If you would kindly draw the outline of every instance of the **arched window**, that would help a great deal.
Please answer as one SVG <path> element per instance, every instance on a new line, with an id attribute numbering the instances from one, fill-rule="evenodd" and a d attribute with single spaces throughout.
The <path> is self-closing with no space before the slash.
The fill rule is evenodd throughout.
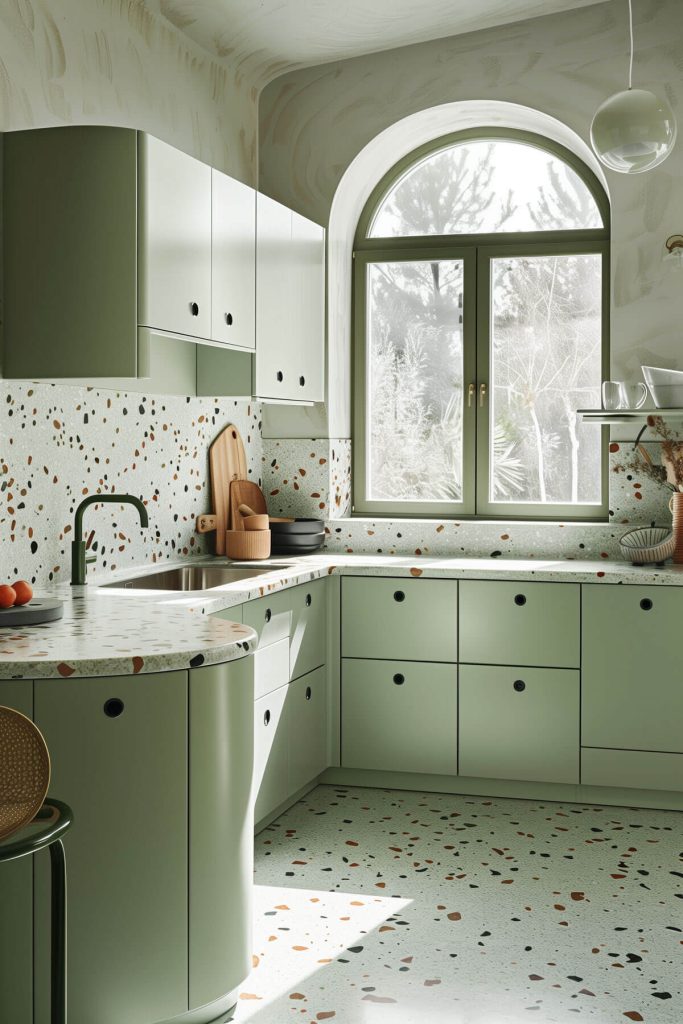
<path id="1" fill-rule="evenodd" d="M 576 408 L 599 405 L 601 380 L 608 374 L 609 203 L 594 173 L 565 148 L 537 135 L 483 128 L 443 138 L 421 148 L 395 166 L 373 191 L 359 222 L 354 255 L 355 351 L 354 452 L 354 509 L 360 513 L 548 518 L 606 518 L 606 452 L 599 426 L 577 423 Z"/>

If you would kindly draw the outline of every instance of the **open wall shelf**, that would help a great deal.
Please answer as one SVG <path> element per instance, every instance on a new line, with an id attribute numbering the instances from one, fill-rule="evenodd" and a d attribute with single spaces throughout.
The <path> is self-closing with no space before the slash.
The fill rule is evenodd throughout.
<path id="1" fill-rule="evenodd" d="M 634 410 L 577 410 L 577 415 L 582 422 L 592 422 L 606 425 L 632 423 L 645 423 L 648 416 L 654 416 L 671 421 L 683 421 L 683 408 L 674 408 L 644 409 Z"/>

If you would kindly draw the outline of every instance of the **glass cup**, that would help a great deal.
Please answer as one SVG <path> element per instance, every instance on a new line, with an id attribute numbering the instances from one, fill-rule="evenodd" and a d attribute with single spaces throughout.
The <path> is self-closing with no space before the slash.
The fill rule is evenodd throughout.
<path id="1" fill-rule="evenodd" d="M 647 398 L 648 392 L 647 387 L 642 383 L 628 384 L 624 382 L 619 383 L 620 404 L 619 408 L 626 410 L 640 409 L 644 404 Z"/>
<path id="2" fill-rule="evenodd" d="M 617 410 L 621 407 L 622 395 L 621 390 L 623 386 L 623 382 L 609 380 L 602 382 L 602 403 L 603 409 L 610 411 Z"/>

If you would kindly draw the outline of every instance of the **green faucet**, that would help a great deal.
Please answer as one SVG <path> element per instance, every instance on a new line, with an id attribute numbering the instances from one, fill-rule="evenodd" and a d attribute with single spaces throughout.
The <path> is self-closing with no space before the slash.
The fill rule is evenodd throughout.
<path id="1" fill-rule="evenodd" d="M 148 513 L 141 500 L 134 496 L 126 494 L 106 494 L 91 495 L 83 499 L 76 509 L 74 529 L 75 537 L 71 546 L 71 585 L 84 585 L 86 581 L 87 563 L 95 561 L 95 557 L 86 558 L 86 542 L 82 539 L 83 529 L 83 517 L 85 509 L 92 504 L 104 503 L 133 504 L 138 510 L 142 527 L 148 527 Z"/>

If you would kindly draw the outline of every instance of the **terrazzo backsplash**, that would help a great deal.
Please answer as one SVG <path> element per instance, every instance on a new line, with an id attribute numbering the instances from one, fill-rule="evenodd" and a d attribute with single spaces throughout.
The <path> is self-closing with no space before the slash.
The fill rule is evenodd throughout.
<path id="1" fill-rule="evenodd" d="M 250 479 L 261 481 L 261 405 L 243 399 L 163 397 L 51 384 L 0 384 L 0 576 L 3 581 L 24 577 L 38 584 L 69 579 L 74 510 L 84 496 L 95 493 L 130 493 L 143 499 L 149 512 L 149 528 L 141 530 L 136 511 L 129 506 L 104 505 L 87 508 L 84 519 L 85 536 L 97 561 L 90 570 L 100 572 L 210 552 L 212 536 L 195 534 L 195 515 L 210 510 L 208 447 L 222 427 L 233 421 L 242 435 L 247 453 Z"/>

